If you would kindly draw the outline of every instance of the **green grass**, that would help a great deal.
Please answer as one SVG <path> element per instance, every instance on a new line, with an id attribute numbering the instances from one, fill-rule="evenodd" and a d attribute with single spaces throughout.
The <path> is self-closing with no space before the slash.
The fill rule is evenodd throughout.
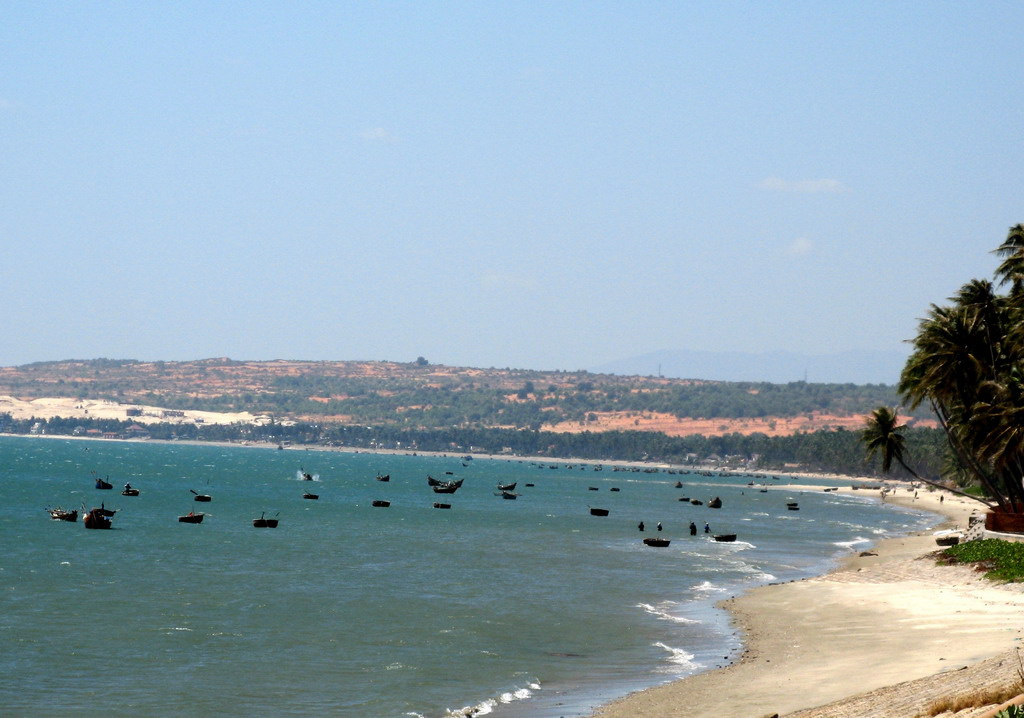
<path id="1" fill-rule="evenodd" d="M 985 570 L 986 578 L 1008 582 L 1024 582 L 1024 543 L 1011 542 L 994 539 L 986 539 L 978 541 L 971 541 L 948 548 L 941 553 L 944 559 L 951 563 L 976 563 L 980 570 Z"/>

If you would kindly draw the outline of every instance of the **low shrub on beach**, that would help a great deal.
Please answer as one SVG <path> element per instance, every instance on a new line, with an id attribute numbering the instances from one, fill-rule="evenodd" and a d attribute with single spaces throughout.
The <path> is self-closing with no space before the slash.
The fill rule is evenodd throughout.
<path id="1" fill-rule="evenodd" d="M 977 541 L 970 541 L 953 546 L 940 553 L 943 559 L 950 563 L 975 563 L 980 571 L 984 569 L 986 578 L 1008 582 L 1024 582 L 1024 543 L 1011 542 L 995 539 L 986 539 Z"/>

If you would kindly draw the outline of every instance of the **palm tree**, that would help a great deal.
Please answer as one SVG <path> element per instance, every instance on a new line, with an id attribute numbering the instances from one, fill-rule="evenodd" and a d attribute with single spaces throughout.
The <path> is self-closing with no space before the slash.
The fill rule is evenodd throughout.
<path id="1" fill-rule="evenodd" d="M 920 476 L 905 461 L 905 438 L 902 434 L 907 425 L 899 423 L 897 410 L 886 407 L 878 407 L 867 417 L 862 435 L 869 458 L 873 458 L 877 453 L 881 452 L 883 473 L 889 473 L 893 460 L 918 481 L 963 496 L 979 501 L 987 506 L 991 506 L 988 501 L 959 490 L 947 487 L 937 482 Z"/>
<path id="2" fill-rule="evenodd" d="M 1024 225 L 1018 224 L 1009 229 L 1007 239 L 993 252 L 1003 260 L 994 272 L 1000 280 L 1000 284 L 1010 283 L 1013 287 L 1013 294 L 1018 293 L 1024 280 Z"/>

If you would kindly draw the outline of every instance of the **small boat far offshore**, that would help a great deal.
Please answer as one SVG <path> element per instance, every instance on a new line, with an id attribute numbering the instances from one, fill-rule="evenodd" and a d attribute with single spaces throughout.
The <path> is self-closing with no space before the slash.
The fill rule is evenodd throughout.
<path id="1" fill-rule="evenodd" d="M 253 526 L 259 528 L 276 528 L 278 525 L 278 518 L 269 519 L 264 517 L 265 512 L 261 512 L 261 517 L 257 519 L 253 519 Z"/>
<path id="2" fill-rule="evenodd" d="M 643 539 L 643 543 L 648 546 L 655 547 L 668 547 L 670 543 L 670 539 L 666 539 L 649 537 Z"/>
<path id="3" fill-rule="evenodd" d="M 202 523 L 204 517 L 204 513 L 199 513 L 189 512 L 188 514 L 184 515 L 178 517 L 178 522 L 185 523 L 193 524 L 197 524 Z"/>

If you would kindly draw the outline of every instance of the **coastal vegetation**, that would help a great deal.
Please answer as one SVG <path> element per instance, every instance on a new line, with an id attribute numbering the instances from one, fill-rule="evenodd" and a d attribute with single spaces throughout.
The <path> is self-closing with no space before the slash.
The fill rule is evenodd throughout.
<path id="1" fill-rule="evenodd" d="M 950 563 L 972 563 L 981 571 L 985 571 L 985 577 L 993 580 L 1016 583 L 1024 581 L 1024 543 L 1013 542 L 994 539 L 983 539 L 959 544 L 946 549 L 942 553 L 943 559 Z"/>
<path id="2" fill-rule="evenodd" d="M 913 350 L 903 370 L 897 388 L 909 411 L 930 406 L 946 439 L 944 472 L 962 486 L 978 485 L 1003 513 L 1024 513 L 1024 357 L 1024 224 L 1011 227 L 1005 241 L 994 251 L 1001 260 L 993 280 L 971 279 L 949 300 L 950 305 L 932 305 L 912 341 Z M 904 457 L 904 425 L 899 424 L 895 410 L 883 407 L 872 412 L 863 435 L 869 453 L 881 452 L 883 472 L 894 462 L 914 474 Z"/>
<path id="3" fill-rule="evenodd" d="M 858 432 L 839 429 L 771 437 L 764 434 L 672 437 L 658 432 L 622 431 L 563 433 L 523 429 L 459 428 L 412 429 L 388 425 L 371 426 L 275 421 L 263 425 L 233 424 L 152 423 L 145 426 L 146 436 L 160 440 L 225 441 L 336 447 L 375 450 L 425 451 L 547 457 L 564 459 L 654 461 L 686 465 L 714 465 L 724 467 L 816 471 L 855 475 L 876 473 L 865 457 Z M 64 418 L 16 420 L 0 413 L 0 431 L 17 434 L 130 436 L 131 420 Z M 921 454 L 919 469 L 937 477 L 942 465 L 932 457 L 940 457 L 944 438 L 939 430 L 913 427 L 907 433 Z"/>

